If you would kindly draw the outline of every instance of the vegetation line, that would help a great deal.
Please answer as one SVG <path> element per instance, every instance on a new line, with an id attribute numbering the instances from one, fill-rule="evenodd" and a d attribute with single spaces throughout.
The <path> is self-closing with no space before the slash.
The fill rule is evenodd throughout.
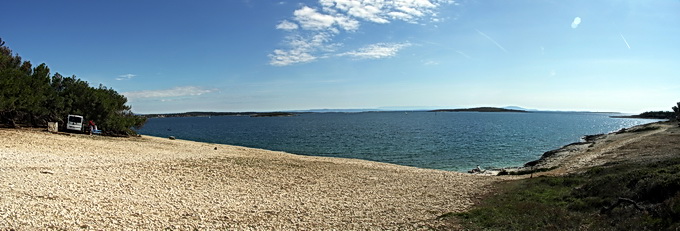
<path id="1" fill-rule="evenodd" d="M 147 118 L 133 114 L 131 108 L 127 103 L 127 98 L 114 90 L 101 85 L 95 88 L 90 86 L 88 82 L 79 79 L 75 76 L 65 77 L 58 73 L 51 75 L 50 70 L 44 62 L 34 68 L 30 61 L 25 61 L 17 54 L 13 54 L 12 50 L 6 46 L 4 41 L 0 40 L 0 125 L 17 128 L 23 126 L 46 127 L 48 122 L 59 122 L 62 126 L 70 113 L 84 116 L 85 120 L 95 121 L 98 126 L 105 134 L 114 135 L 132 135 L 136 134 L 132 127 L 141 127 L 145 122 Z"/>

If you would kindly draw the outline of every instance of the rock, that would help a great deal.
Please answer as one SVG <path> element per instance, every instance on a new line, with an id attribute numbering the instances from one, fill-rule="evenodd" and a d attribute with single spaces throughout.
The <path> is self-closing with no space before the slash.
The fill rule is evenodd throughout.
<path id="1" fill-rule="evenodd" d="M 49 170 L 41 170 L 40 173 L 44 174 L 48 174 L 52 175 L 55 173 L 53 171 Z"/>
<path id="2" fill-rule="evenodd" d="M 177 139 L 173 136 L 169 136 L 170 141 L 171 140 L 174 140 Z"/>

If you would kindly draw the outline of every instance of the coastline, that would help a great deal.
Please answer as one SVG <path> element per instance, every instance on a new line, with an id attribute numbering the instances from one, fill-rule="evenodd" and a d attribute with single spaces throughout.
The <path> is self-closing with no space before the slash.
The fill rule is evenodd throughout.
<path id="1" fill-rule="evenodd" d="M 639 125 L 604 134 L 586 135 L 581 139 L 584 141 L 568 144 L 557 149 L 546 152 L 537 160 L 526 163 L 526 165 L 510 170 L 516 172 L 539 172 L 539 175 L 561 175 L 581 172 L 593 167 L 605 165 L 609 163 L 615 163 L 629 161 L 641 161 L 652 158 L 654 159 L 668 157 L 671 153 L 666 154 L 655 152 L 651 148 L 657 148 L 661 147 L 670 148 L 680 148 L 680 144 L 670 142 L 664 143 L 668 136 L 672 136 L 680 131 L 677 124 L 671 121 L 662 121 Z"/>
<path id="2" fill-rule="evenodd" d="M 651 156 L 656 159 L 659 155 L 650 155 L 646 152 L 621 154 L 622 149 L 626 148 L 625 145 L 637 142 L 644 142 L 646 137 L 658 134 L 659 133 L 672 134 L 680 131 L 676 123 L 669 121 L 659 121 L 650 123 L 633 126 L 608 133 L 604 133 L 591 135 L 584 135 L 581 141 L 568 144 L 556 149 L 545 152 L 537 159 L 526 163 L 522 166 L 488 169 L 481 171 L 482 172 L 471 170 L 467 172 L 474 175 L 500 176 L 517 175 L 561 175 L 581 172 L 596 166 L 600 166 L 609 163 L 626 161 L 644 156 Z M 663 144 L 665 147 L 669 144 Z"/>
<path id="3" fill-rule="evenodd" d="M 280 229 L 427 229 L 440 227 L 451 228 L 438 219 L 442 214 L 465 211 L 493 190 L 494 184 L 503 181 L 525 178 L 530 175 L 495 177 L 412 167 L 362 160 L 298 155 L 259 149 L 146 136 L 133 138 L 122 138 L 79 135 L 58 135 L 35 129 L 0 129 L 0 210 L 0 229 Z M 680 128 L 674 122 L 657 122 L 633 127 L 607 134 L 587 136 L 584 142 L 570 144 L 546 153 L 531 165 L 516 170 L 546 170 L 532 175 L 560 175 L 579 172 L 614 162 L 657 160 L 680 151 Z"/>
<path id="4" fill-rule="evenodd" d="M 505 179 L 439 170 L 424 169 L 355 159 L 305 156 L 243 147 L 150 137 L 122 138 L 80 135 L 58 135 L 35 129 L 0 129 L 0 229 L 102 229 L 106 230 L 133 229 L 275 229 L 279 230 L 302 229 L 418 229 L 436 227 L 440 221 L 437 217 L 448 212 L 467 211 L 493 184 Z"/>

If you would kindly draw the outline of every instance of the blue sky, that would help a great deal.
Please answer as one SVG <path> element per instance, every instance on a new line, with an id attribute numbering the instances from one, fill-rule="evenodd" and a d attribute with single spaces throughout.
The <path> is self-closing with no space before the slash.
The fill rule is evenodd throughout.
<path id="1" fill-rule="evenodd" d="M 67 76 L 75 75 L 95 86 L 102 84 L 126 95 L 135 113 L 155 113 L 197 111 L 267 111 L 336 108 L 426 107 L 437 108 L 490 106 L 516 106 L 549 110 L 614 111 L 636 113 L 652 110 L 669 110 L 680 97 L 680 0 L 627 1 L 573 1 L 499 0 L 477 1 L 425 0 L 319 0 L 297 1 L 234 0 L 178 1 L 23 1 L 3 1 L 0 17 L 0 37 L 17 53 L 34 64 L 47 63 L 52 71 Z"/>

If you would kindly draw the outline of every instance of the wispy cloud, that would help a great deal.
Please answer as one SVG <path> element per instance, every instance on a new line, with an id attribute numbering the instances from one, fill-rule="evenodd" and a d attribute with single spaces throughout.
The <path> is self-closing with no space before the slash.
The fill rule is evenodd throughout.
<path id="1" fill-rule="evenodd" d="M 321 30 L 334 29 L 337 27 L 350 31 L 358 29 L 359 22 L 345 15 L 341 14 L 326 14 L 318 12 L 316 9 L 307 6 L 303 6 L 302 8 L 297 10 L 293 12 L 294 18 L 293 18 L 304 30 Z"/>
<path id="2" fill-rule="evenodd" d="M 143 98 L 166 98 L 186 96 L 197 96 L 217 91 L 217 89 L 205 89 L 200 87 L 190 86 L 184 86 L 180 87 L 177 87 L 169 89 L 161 90 L 153 90 L 139 91 L 127 92 L 121 93 L 128 98 L 134 99 Z"/>
<path id="3" fill-rule="evenodd" d="M 125 75 L 120 75 L 116 78 L 114 79 L 117 80 L 128 80 L 133 78 L 137 76 L 138 75 L 132 74 L 123 74 Z"/>
<path id="4" fill-rule="evenodd" d="M 393 20 L 399 20 L 411 22 L 426 15 L 430 15 L 434 14 L 433 10 L 437 8 L 440 3 L 453 1 L 410 0 L 388 1 L 366 0 L 319 0 L 325 11 L 335 13 L 342 13 L 352 17 L 376 23 L 388 23 Z"/>
<path id="5" fill-rule="evenodd" d="M 479 34 L 488 39 L 488 40 L 492 42 L 499 48 L 503 51 L 507 53 L 509 52 L 501 45 L 492 38 L 484 33 L 476 29 L 475 29 Z"/>
<path id="6" fill-rule="evenodd" d="M 435 66 L 441 64 L 437 61 L 431 60 L 424 60 L 422 61 L 423 65 L 428 66 Z"/>
<path id="7" fill-rule="evenodd" d="M 285 20 L 281 22 L 281 23 L 276 26 L 276 29 L 285 30 L 295 30 L 299 28 L 300 27 L 296 24 L 287 20 Z"/>
<path id="8" fill-rule="evenodd" d="M 572 22 L 571 24 L 571 28 L 576 29 L 579 25 L 581 22 L 582 21 L 580 17 L 575 17 Z"/>
<path id="9" fill-rule="evenodd" d="M 294 11 L 292 18 L 280 22 L 275 28 L 286 31 L 292 34 L 286 37 L 284 44 L 287 48 L 274 50 L 269 56 L 271 65 L 278 66 L 285 66 L 293 64 L 310 62 L 326 57 L 349 56 L 361 58 L 381 58 L 393 56 L 395 53 L 389 53 L 390 48 L 394 49 L 396 47 L 377 46 L 368 46 L 364 49 L 374 49 L 345 52 L 338 55 L 333 55 L 341 44 L 333 43 L 334 38 L 343 33 L 350 33 L 358 30 L 363 22 L 382 24 L 398 21 L 417 23 L 429 18 L 431 22 L 438 22 L 436 10 L 444 4 L 454 4 L 453 0 L 395 0 L 391 1 L 377 0 L 319 0 L 316 7 L 305 5 Z M 379 55 L 381 50 L 390 55 Z"/>
<path id="10" fill-rule="evenodd" d="M 631 48 L 625 37 L 621 34 L 620 35 L 621 37 L 628 48 L 630 51 Z"/>
<path id="11" fill-rule="evenodd" d="M 314 61 L 319 58 L 318 52 L 333 52 L 337 45 L 329 43 L 334 35 L 332 33 L 320 32 L 315 34 L 312 36 L 308 36 L 292 35 L 287 37 L 287 43 L 290 47 L 290 49 L 276 49 L 273 53 L 269 55 L 270 59 L 270 64 L 276 66 L 285 66 L 297 63 L 305 63 Z"/>
<path id="12" fill-rule="evenodd" d="M 339 56 L 349 56 L 360 59 L 378 59 L 390 57 L 395 56 L 399 50 L 412 45 L 409 43 L 379 43 L 377 44 L 372 44 L 354 51 L 347 52 L 339 54 Z"/>
<path id="13" fill-rule="evenodd" d="M 456 51 L 456 53 L 457 53 L 468 59 L 472 59 L 472 57 L 461 51 Z"/>

